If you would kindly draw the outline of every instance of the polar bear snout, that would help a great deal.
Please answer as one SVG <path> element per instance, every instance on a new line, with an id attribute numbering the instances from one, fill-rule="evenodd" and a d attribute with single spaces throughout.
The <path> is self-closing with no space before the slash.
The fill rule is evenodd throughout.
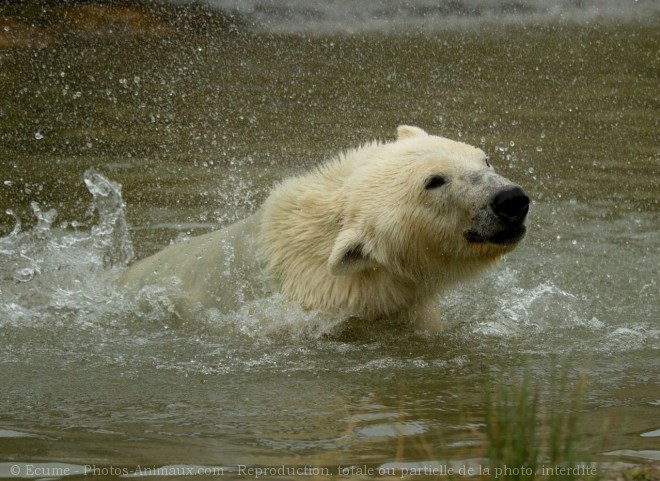
<path id="1" fill-rule="evenodd" d="M 507 225 L 514 226 L 522 223 L 527 215 L 529 208 L 529 199 L 521 187 L 516 186 L 511 188 L 504 189 L 495 194 L 492 198 L 490 205 L 493 211 L 502 222 Z"/>
<path id="2" fill-rule="evenodd" d="M 490 196 L 483 207 L 478 210 L 472 222 L 472 226 L 463 234 L 468 242 L 474 244 L 490 244 L 513 247 L 525 236 L 526 228 L 524 224 L 529 208 L 530 199 L 519 186 L 513 186 L 509 185 L 498 190 Z"/>

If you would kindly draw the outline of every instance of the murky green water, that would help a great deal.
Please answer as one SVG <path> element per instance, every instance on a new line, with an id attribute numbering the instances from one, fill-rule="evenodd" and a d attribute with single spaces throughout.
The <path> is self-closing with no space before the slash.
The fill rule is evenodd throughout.
<path id="1" fill-rule="evenodd" d="M 338 466 L 479 459 L 484 455 L 485 384 L 496 377 L 516 377 L 527 364 L 550 399 L 550 377 L 566 364 L 572 380 L 587 372 L 583 430 L 586 450 L 595 460 L 645 462 L 659 460 L 658 315 L 660 120 L 658 97 L 660 35 L 659 22 L 469 27 L 422 34 L 296 35 L 230 32 L 204 18 L 177 24 L 147 15 L 128 29 L 114 16 L 114 32 L 93 35 L 82 21 L 61 27 L 57 21 L 25 30 L 12 10 L 0 11 L 0 203 L 0 321 L 0 477 L 26 474 L 29 466 L 52 468 L 64 462 L 79 476 L 84 465 L 100 467 L 111 478 L 111 469 L 177 465 L 226 467 L 225 478 L 239 465 L 330 467 L 334 479 L 340 478 Z M 211 313 L 183 326 L 174 319 L 165 295 L 156 291 L 137 300 L 116 289 L 114 280 L 122 267 L 104 270 L 98 221 L 82 176 L 91 166 L 121 185 L 137 258 L 156 251 L 178 237 L 206 231 L 248 215 L 262 202 L 273 182 L 372 138 L 390 138 L 402 122 L 485 148 L 497 170 L 524 187 L 533 199 L 528 238 L 495 272 L 441 299 L 447 331 L 433 336 L 378 330 L 349 342 L 326 339 L 315 318 L 278 298 L 263 299 L 230 316 Z M 58 212 L 53 226 L 39 229 L 30 202 Z M 22 230 L 10 235 L 18 217 Z"/>

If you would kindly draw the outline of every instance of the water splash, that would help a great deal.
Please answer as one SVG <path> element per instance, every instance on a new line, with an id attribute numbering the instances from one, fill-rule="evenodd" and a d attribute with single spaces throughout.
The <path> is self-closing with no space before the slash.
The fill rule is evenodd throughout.
<path id="1" fill-rule="evenodd" d="M 45 210 L 38 202 L 32 202 L 31 206 L 38 223 L 29 230 L 23 232 L 21 220 L 12 210 L 6 212 L 16 220 L 11 234 L 0 238 L 0 325 L 42 325 L 49 322 L 61 323 L 67 320 L 84 324 L 93 323 L 100 304 L 108 305 L 108 300 L 117 296 L 112 267 L 126 265 L 133 258 L 133 250 L 125 217 L 125 208 L 121 195 L 121 187 L 95 171 L 90 170 L 85 173 L 84 180 L 93 198 L 89 208 L 90 215 L 96 211 L 99 221 L 87 232 L 77 228 L 85 222 L 63 222 L 58 226 L 54 226 L 59 213 L 54 209 Z"/>
<path id="2" fill-rule="evenodd" d="M 534 336 L 553 329 L 558 326 L 565 326 L 583 325 L 586 307 L 582 299 L 562 288 L 550 280 L 529 284 L 525 282 L 519 270 L 510 268 L 504 268 L 490 274 L 471 285 L 467 284 L 460 290 L 451 293 L 443 301 L 446 322 L 451 326 L 452 317 L 460 318 L 470 333 L 482 336 L 506 339 Z M 479 296 L 480 302 L 468 302 L 475 296 Z"/>
<path id="3" fill-rule="evenodd" d="M 45 212 L 42 211 L 39 204 L 33 201 L 31 204 L 32 209 L 34 214 L 37 219 L 37 225 L 33 229 L 33 234 L 39 235 L 48 236 L 52 225 L 55 220 L 57 216 L 57 212 L 55 209 L 51 209 Z"/>
<path id="4" fill-rule="evenodd" d="M 103 259 L 105 267 L 111 267 L 121 265 L 126 265 L 134 258 L 134 253 L 125 216 L 125 205 L 121 196 L 121 185 L 111 181 L 93 169 L 89 169 L 84 174 L 84 181 L 89 191 L 93 196 L 91 208 L 97 211 L 99 216 L 99 223 L 92 228 L 92 235 L 96 244 L 104 253 Z"/>

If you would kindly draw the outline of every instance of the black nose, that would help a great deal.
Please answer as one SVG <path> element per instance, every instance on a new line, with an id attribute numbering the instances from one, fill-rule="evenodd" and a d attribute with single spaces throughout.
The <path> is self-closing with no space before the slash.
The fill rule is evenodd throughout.
<path id="1" fill-rule="evenodd" d="M 508 188 L 497 193 L 491 200 L 491 207 L 494 212 L 501 220 L 507 224 L 520 224 L 525 218 L 528 212 L 529 206 L 529 199 L 523 190 L 519 187 Z"/>

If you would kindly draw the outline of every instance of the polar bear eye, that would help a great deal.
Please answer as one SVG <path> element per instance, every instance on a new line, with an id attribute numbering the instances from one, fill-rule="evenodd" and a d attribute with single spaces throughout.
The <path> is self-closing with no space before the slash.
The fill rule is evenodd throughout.
<path id="1" fill-rule="evenodd" d="M 486 166 L 489 168 L 491 167 L 490 161 L 490 157 L 488 155 L 485 159 Z"/>
<path id="2" fill-rule="evenodd" d="M 438 188 L 445 184 L 447 182 L 445 178 L 443 176 L 437 175 L 433 175 L 427 179 L 425 185 L 425 189 L 428 190 Z"/>

